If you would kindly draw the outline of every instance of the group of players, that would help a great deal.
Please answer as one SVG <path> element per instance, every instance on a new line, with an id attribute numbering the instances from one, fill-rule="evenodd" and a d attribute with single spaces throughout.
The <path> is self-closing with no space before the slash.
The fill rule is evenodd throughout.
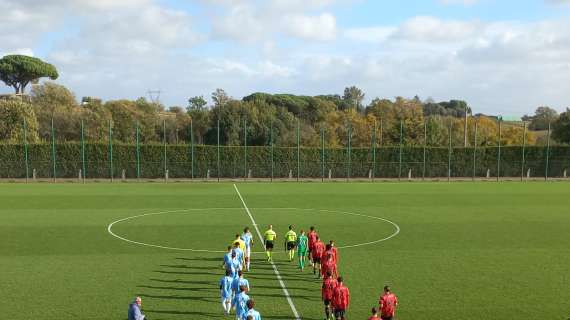
<path id="1" fill-rule="evenodd" d="M 293 262 L 297 250 L 298 268 L 303 272 L 307 260 L 309 260 L 315 276 L 323 279 L 321 293 L 326 320 L 332 319 L 344 320 L 350 301 L 350 293 L 338 271 L 337 266 L 339 255 L 333 239 L 326 245 L 321 241 L 315 229 L 312 225 L 306 235 L 303 229 L 298 236 L 294 230 L 293 226 L 289 226 L 288 230 L 284 237 L 284 245 L 287 252 L 289 261 Z M 224 257 L 224 261 L 222 265 L 226 270 L 226 274 L 220 281 L 220 287 L 224 312 L 227 316 L 234 308 L 237 320 L 261 320 L 260 314 L 254 309 L 255 303 L 249 296 L 249 282 L 243 277 L 244 271 L 250 271 L 251 250 L 253 243 L 253 236 L 247 226 L 241 235 L 237 234 L 235 238 Z M 390 292 L 390 287 L 386 286 L 379 302 L 380 318 L 378 314 L 378 309 L 372 307 L 372 315 L 368 320 L 389 320 L 393 319 L 398 302 L 396 296 Z M 268 262 L 273 263 L 273 252 L 277 235 L 271 224 L 263 236 L 265 250 Z"/>

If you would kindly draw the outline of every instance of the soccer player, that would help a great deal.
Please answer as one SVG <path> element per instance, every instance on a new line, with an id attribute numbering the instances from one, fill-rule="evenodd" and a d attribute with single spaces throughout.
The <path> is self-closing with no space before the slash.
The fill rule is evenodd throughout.
<path id="1" fill-rule="evenodd" d="M 237 243 L 239 247 L 242 251 L 245 251 L 245 242 L 242 240 L 240 235 L 238 234 L 236 234 L 236 239 L 233 240 L 232 245 L 234 245 L 234 247 Z"/>
<path id="2" fill-rule="evenodd" d="M 369 320 L 381 320 L 381 319 L 378 315 L 378 311 L 374 306 L 371 311 L 372 315 L 372 316 L 367 319 Z"/>
<path id="3" fill-rule="evenodd" d="M 380 308 L 381 312 L 381 316 L 382 320 L 391 320 L 394 318 L 398 301 L 397 297 L 391 291 L 390 287 L 387 284 L 384 288 L 384 292 L 379 301 Z"/>
<path id="4" fill-rule="evenodd" d="M 315 227 L 311 225 L 309 233 L 307 234 L 308 240 L 308 246 L 309 252 L 308 250 L 311 266 L 315 265 L 314 264 L 314 262 L 312 258 L 312 252 L 314 249 L 314 244 L 316 243 L 316 239 L 318 236 L 317 232 L 315 231 Z"/>
<path id="5" fill-rule="evenodd" d="M 250 299 L 250 298 L 246 293 L 248 289 L 244 286 L 240 286 L 239 289 L 239 293 L 235 296 L 234 301 L 233 301 L 236 313 L 236 319 L 238 320 L 242 320 L 243 318 L 247 316 L 247 303 Z"/>
<path id="6" fill-rule="evenodd" d="M 323 255 L 325 251 L 325 247 L 324 243 L 320 241 L 318 235 L 317 235 L 315 239 L 315 242 L 313 248 L 311 252 L 311 255 L 313 263 L 313 272 L 319 279 L 321 275 L 321 273 L 320 275 L 321 265 L 321 260 Z"/>
<path id="7" fill-rule="evenodd" d="M 225 276 L 221 278 L 219 285 L 221 295 L 221 299 L 222 305 L 224 311 L 224 315 L 229 315 L 231 309 L 232 287 L 233 279 L 231 276 L 231 271 L 227 270 L 226 270 Z"/>
<path id="8" fill-rule="evenodd" d="M 336 265 L 338 262 L 338 251 L 335 245 L 335 244 L 334 240 L 330 240 L 329 243 L 331 246 L 331 250 L 332 250 L 334 254 L 334 259 Z"/>
<path id="9" fill-rule="evenodd" d="M 236 254 L 236 256 L 240 263 L 242 267 L 245 265 L 244 256 L 245 255 L 243 250 L 241 249 L 239 244 L 236 242 L 234 242 L 234 246 L 233 250 Z"/>
<path id="10" fill-rule="evenodd" d="M 277 236 L 275 232 L 272 225 L 269 225 L 268 229 L 264 234 L 265 246 L 266 250 L 267 260 L 272 263 L 272 253 L 274 246 L 274 241 L 276 240 Z"/>
<path id="11" fill-rule="evenodd" d="M 285 244 L 286 250 L 288 253 L 289 261 L 292 262 L 294 258 L 296 242 L 297 242 L 297 234 L 294 232 L 292 224 L 291 226 L 290 224 L 288 232 L 285 235 Z"/>
<path id="12" fill-rule="evenodd" d="M 241 269 L 242 264 L 241 263 L 237 256 L 237 254 L 235 250 L 233 250 L 232 253 L 232 258 L 230 262 L 230 274 L 232 278 L 236 278 L 238 277 L 238 273 Z"/>
<path id="13" fill-rule="evenodd" d="M 261 320 L 261 316 L 259 312 L 254 309 L 255 303 L 253 299 L 251 299 L 247 301 L 247 306 L 248 310 L 245 318 L 243 319 L 249 319 L 250 316 L 252 320 Z"/>
<path id="14" fill-rule="evenodd" d="M 326 320 L 330 320 L 332 316 L 332 311 L 331 304 L 333 297 L 334 291 L 338 284 L 337 279 L 333 278 L 330 272 L 328 272 L 323 282 L 322 289 L 321 294 L 322 292 L 322 299 L 324 304 Z"/>
<path id="15" fill-rule="evenodd" d="M 234 298 L 240 291 L 240 287 L 242 287 L 242 286 L 246 288 L 245 292 L 249 292 L 250 288 L 249 285 L 249 281 L 243 277 L 243 271 L 239 269 L 238 273 L 238 277 L 234 279 L 232 285 L 232 289 L 234 293 Z"/>
<path id="16" fill-rule="evenodd" d="M 333 295 L 333 299 L 332 303 L 336 320 L 345 320 L 345 315 L 348 308 L 350 302 L 350 298 L 349 289 L 345 286 L 344 286 L 342 277 L 338 277 L 337 281 L 338 283 L 334 291 Z"/>
<path id="17" fill-rule="evenodd" d="M 245 245 L 245 253 L 244 251 L 245 257 L 245 263 L 246 271 L 250 271 L 250 263 L 251 249 L 253 245 L 253 237 L 248 227 L 245 227 L 244 230 L 243 234 L 241 235 L 241 239 L 244 241 Z"/>
<path id="18" fill-rule="evenodd" d="M 302 271 L 304 270 L 308 247 L 308 239 L 306 235 L 305 234 L 304 230 L 301 230 L 299 236 L 297 240 L 297 248 L 299 263 L 299 267 Z"/>
<path id="19" fill-rule="evenodd" d="M 321 259 L 321 275 L 324 277 L 329 271 L 333 277 L 337 277 L 338 276 L 336 263 L 334 259 L 334 254 L 330 249 L 330 245 L 326 245 L 327 249 L 323 255 Z"/>
<path id="20" fill-rule="evenodd" d="M 228 252 L 224 255 L 222 266 L 224 268 L 227 270 L 231 268 L 232 253 L 232 246 L 228 246 L 227 248 Z"/>

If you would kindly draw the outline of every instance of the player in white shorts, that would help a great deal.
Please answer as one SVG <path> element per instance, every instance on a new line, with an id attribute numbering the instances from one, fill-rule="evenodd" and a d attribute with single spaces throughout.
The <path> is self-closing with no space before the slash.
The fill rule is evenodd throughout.
<path id="1" fill-rule="evenodd" d="M 245 227 L 242 236 L 241 234 L 241 239 L 244 241 L 245 245 L 245 253 L 244 251 L 245 263 L 246 271 L 250 271 L 250 263 L 251 249 L 253 245 L 253 237 L 248 227 Z"/>

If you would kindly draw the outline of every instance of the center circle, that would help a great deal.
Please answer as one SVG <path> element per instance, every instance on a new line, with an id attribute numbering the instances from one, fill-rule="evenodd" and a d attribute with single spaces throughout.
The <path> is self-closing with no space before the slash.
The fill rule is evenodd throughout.
<path id="1" fill-rule="evenodd" d="M 225 253 L 224 246 L 228 244 L 236 233 L 235 227 L 236 223 L 249 225 L 255 240 L 253 253 L 262 253 L 262 247 L 255 229 L 244 213 L 242 208 L 196 208 L 145 213 L 124 218 L 111 222 L 107 228 L 108 233 L 114 237 L 126 242 L 138 245 L 163 249 L 179 251 L 218 253 Z M 309 225 L 315 225 L 322 239 L 335 239 L 339 249 L 346 249 L 375 244 L 388 240 L 399 234 L 400 228 L 396 223 L 384 218 L 353 212 L 323 209 L 283 208 L 250 208 L 262 235 L 265 230 L 267 224 L 273 224 L 277 232 L 284 234 L 289 224 L 295 224 L 295 230 L 299 233 L 302 224 L 306 231 Z M 354 234 L 366 238 L 357 243 L 351 243 L 343 240 L 354 238 Z M 194 247 L 178 246 L 180 238 L 185 238 Z M 213 240 L 217 244 L 222 242 L 219 248 L 211 249 Z M 173 244 L 169 237 L 178 237 Z M 371 221 L 379 222 L 371 227 Z M 377 234 L 384 235 L 379 238 Z"/>

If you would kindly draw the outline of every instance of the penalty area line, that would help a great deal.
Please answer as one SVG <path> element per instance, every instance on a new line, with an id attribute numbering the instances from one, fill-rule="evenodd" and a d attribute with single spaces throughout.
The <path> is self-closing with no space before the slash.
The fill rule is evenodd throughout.
<path id="1" fill-rule="evenodd" d="M 284 294 L 286 298 L 295 317 L 295 320 L 299 320 L 301 319 L 283 280 L 281 275 L 277 267 L 273 261 L 270 261 L 277 279 L 281 286 Z M 242 203 L 243 207 L 248 215 L 251 221 L 262 244 L 264 245 L 263 238 L 258 226 L 254 219 L 241 194 L 236 184 L 233 184 L 234 188 Z"/>

